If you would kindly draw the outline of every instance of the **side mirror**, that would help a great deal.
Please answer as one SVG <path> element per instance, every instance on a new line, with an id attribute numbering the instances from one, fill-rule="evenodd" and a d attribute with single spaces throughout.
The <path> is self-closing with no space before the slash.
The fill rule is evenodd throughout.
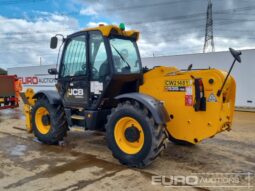
<path id="1" fill-rule="evenodd" d="M 57 47 L 58 41 L 58 39 L 55 35 L 53 38 L 52 36 L 50 43 L 50 47 L 51 49 L 55 49 Z"/>
<path id="2" fill-rule="evenodd" d="M 229 50 L 234 58 L 240 63 L 241 63 L 241 59 L 240 55 L 242 54 L 241 51 L 238 51 L 231 48 L 229 48 Z"/>
<path id="3" fill-rule="evenodd" d="M 57 69 L 55 68 L 50 68 L 52 69 L 48 69 L 48 72 L 50 75 L 54 75 L 58 74 Z"/>

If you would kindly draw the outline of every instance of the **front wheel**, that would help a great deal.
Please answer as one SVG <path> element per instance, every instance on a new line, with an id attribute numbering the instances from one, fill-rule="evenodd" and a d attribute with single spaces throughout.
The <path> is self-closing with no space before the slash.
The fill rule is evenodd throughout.
<path id="1" fill-rule="evenodd" d="M 67 132 L 68 128 L 68 127 L 63 107 L 60 105 L 53 105 L 49 103 L 47 99 L 43 98 L 39 98 L 36 102 L 32 110 L 32 127 L 34 134 L 38 139 L 40 141 L 47 144 L 58 144 L 59 141 L 62 141 Z"/>
<path id="2" fill-rule="evenodd" d="M 127 101 L 124 103 L 120 103 L 112 112 L 108 118 L 108 121 L 106 125 L 106 135 L 108 146 L 112 152 L 113 156 L 119 160 L 121 164 L 127 165 L 131 167 L 143 167 L 149 165 L 161 152 L 166 146 L 165 142 L 167 136 L 166 131 L 164 126 L 156 124 L 153 118 L 145 107 L 134 101 L 134 102 Z"/>

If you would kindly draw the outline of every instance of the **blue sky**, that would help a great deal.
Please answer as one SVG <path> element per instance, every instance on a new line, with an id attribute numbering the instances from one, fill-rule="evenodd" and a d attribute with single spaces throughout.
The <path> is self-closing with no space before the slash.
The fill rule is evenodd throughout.
<path id="1" fill-rule="evenodd" d="M 39 64 L 39 60 L 41 60 L 43 64 L 50 64 L 55 63 L 56 59 L 57 51 L 49 49 L 49 43 L 50 37 L 58 33 L 66 35 L 88 27 L 92 27 L 101 23 L 113 23 L 117 20 L 112 17 L 110 19 L 104 15 L 103 16 L 95 12 L 89 3 L 81 2 L 77 0 L 4 0 L 0 0 L 0 67 L 5 69 L 10 67 L 35 65 Z"/>
<path id="2" fill-rule="evenodd" d="M 0 15 L 4 17 L 11 18 L 21 19 L 25 19 L 29 21 L 35 21 L 39 17 L 43 17 L 44 14 L 48 13 L 61 15 L 65 15 L 76 18 L 79 22 L 80 27 L 86 26 L 90 22 L 104 22 L 109 23 L 114 22 L 114 19 L 110 19 L 104 16 L 98 15 L 95 18 L 95 15 L 84 15 L 86 14 L 81 15 L 80 13 L 82 9 L 86 9 L 87 6 L 86 3 L 80 3 L 79 1 L 67 0 L 0 0 L 0 9 L 1 7 Z"/>

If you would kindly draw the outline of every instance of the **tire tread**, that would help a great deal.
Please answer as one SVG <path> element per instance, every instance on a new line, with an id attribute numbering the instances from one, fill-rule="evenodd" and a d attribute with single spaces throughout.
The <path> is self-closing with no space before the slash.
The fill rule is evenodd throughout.
<path id="1" fill-rule="evenodd" d="M 111 146 L 110 140 L 107 141 L 108 148 L 112 151 L 112 155 L 119 160 L 120 163 L 126 165 L 130 167 L 134 167 L 141 168 L 146 166 L 152 163 L 160 154 L 166 147 L 167 133 L 167 132 L 164 125 L 160 125 L 156 123 L 152 116 L 146 107 L 135 101 L 132 102 L 128 100 L 129 101 L 122 102 L 118 104 L 116 108 L 113 109 L 111 113 L 107 118 L 106 130 L 113 127 L 110 126 L 110 121 L 113 116 L 118 112 L 121 110 L 130 109 L 134 109 L 136 110 L 144 116 L 146 121 L 151 129 L 152 135 L 152 141 L 151 148 L 147 156 L 143 159 L 136 163 L 130 162 L 125 161 L 115 155 L 112 147 Z"/>

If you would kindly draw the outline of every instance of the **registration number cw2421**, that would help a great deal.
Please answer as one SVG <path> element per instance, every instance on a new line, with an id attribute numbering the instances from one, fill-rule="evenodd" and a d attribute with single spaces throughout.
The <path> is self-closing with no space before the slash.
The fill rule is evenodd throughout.
<path id="1" fill-rule="evenodd" d="M 192 80 L 166 80 L 165 82 L 165 86 L 168 87 L 180 87 L 178 86 L 184 87 L 191 86 L 192 84 Z"/>

